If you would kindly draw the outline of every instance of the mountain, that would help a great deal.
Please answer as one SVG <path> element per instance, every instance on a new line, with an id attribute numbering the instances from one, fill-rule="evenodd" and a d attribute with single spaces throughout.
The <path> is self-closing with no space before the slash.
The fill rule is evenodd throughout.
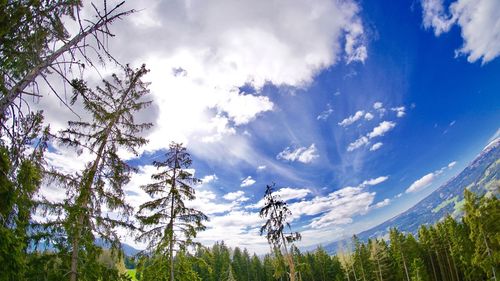
<path id="1" fill-rule="evenodd" d="M 481 153 L 461 172 L 441 186 L 428 196 L 406 211 L 377 226 L 356 235 L 362 240 L 365 240 L 386 235 L 389 231 L 389 229 L 394 227 L 401 231 L 410 232 L 416 234 L 420 225 L 433 224 L 449 214 L 453 217 L 458 218 L 462 216 L 463 197 L 464 189 L 466 188 L 479 194 L 483 194 L 489 192 L 497 192 L 494 190 L 500 186 L 500 138 L 497 138 L 485 147 Z M 325 249 L 331 253 L 334 253 L 342 242 L 335 242 L 325 246 Z"/>

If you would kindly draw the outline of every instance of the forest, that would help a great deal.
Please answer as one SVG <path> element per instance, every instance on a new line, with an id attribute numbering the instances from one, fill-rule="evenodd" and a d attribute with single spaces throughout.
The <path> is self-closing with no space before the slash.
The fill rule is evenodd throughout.
<path id="1" fill-rule="evenodd" d="M 186 147 L 179 143 L 171 143 L 162 159 L 152 162 L 158 171 L 141 188 L 152 198 L 135 211 L 128 201 L 123 189 L 137 169 L 122 157 L 123 150 L 136 155 L 149 140 L 143 135 L 152 127 L 152 123 L 138 121 L 137 115 L 148 110 L 152 102 L 149 98 L 148 70 L 145 65 L 136 68 L 116 61 L 107 46 L 107 40 L 113 36 L 109 27 L 116 21 L 134 15 L 134 10 L 121 11 L 122 3 L 110 8 L 104 0 L 104 8 L 92 7 L 96 17 L 83 20 L 80 13 L 84 3 L 77 0 L 59 1 L 2 1 L 0 19 L 1 89 L 0 112 L 0 281 L 29 280 L 171 280 L 348 280 L 404 280 L 408 281 L 441 280 L 457 281 L 496 280 L 500 262 L 500 203 L 496 196 L 482 196 L 466 191 L 463 217 L 461 222 L 449 217 L 435 225 L 422 226 L 416 236 L 391 229 L 388 237 L 362 241 L 355 236 L 332 256 L 320 247 L 314 251 L 302 252 L 293 244 L 301 239 L 300 233 L 293 231 L 289 223 L 292 215 L 285 202 L 275 193 L 276 185 L 271 183 L 266 188 L 264 207 L 259 212 L 266 221 L 259 232 L 269 241 L 269 253 L 259 257 L 246 249 L 230 248 L 221 241 L 210 247 L 197 243 L 196 236 L 206 228 L 204 224 L 209 218 L 204 213 L 189 206 L 188 202 L 196 197 L 195 187 L 201 182 L 189 171 L 193 163 Z M 31 99 L 42 98 L 42 88 L 57 96 L 69 111 L 78 108 L 83 114 L 68 122 L 67 128 L 54 132 L 44 122 L 44 110 L 32 110 Z M 49 166 L 44 155 L 55 144 L 88 156 L 83 170 L 70 172 Z M 136 240 L 147 244 L 146 249 L 133 258 L 124 255 L 118 233 L 119 228 L 137 232 Z M 81 73 L 85 71 L 98 71 L 98 65 L 104 63 L 117 65 L 123 71 L 104 78 L 97 86 L 83 79 Z M 65 200 L 53 202 L 39 192 L 43 185 L 57 186 L 65 190 Z M 76 34 L 70 34 L 64 25 L 70 20 L 79 25 Z M 64 88 L 55 82 L 56 78 L 64 82 Z M 66 98 L 66 88 L 71 94 Z"/>

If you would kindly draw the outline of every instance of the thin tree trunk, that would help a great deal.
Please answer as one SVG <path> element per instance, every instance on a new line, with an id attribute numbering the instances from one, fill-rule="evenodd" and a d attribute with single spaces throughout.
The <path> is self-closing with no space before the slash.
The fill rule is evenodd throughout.
<path id="1" fill-rule="evenodd" d="M 401 252 L 403 263 L 404 267 L 407 280 L 408 281 L 410 281 L 409 275 L 406 263 L 404 256 L 404 254 L 402 250 L 400 250 Z"/>
<path id="2" fill-rule="evenodd" d="M 432 255 L 429 251 L 428 254 L 430 258 L 431 262 L 431 266 L 433 271 L 434 280 L 438 281 L 435 268 L 434 262 L 432 256 Z"/>
<path id="3" fill-rule="evenodd" d="M 170 220 L 169 224 L 170 230 L 170 235 L 171 235 L 169 243 L 170 243 L 170 281 L 174 281 L 174 259 L 173 255 L 174 239 L 174 231 L 173 227 L 174 219 L 174 195 L 172 191 L 171 194 L 172 192 L 171 199 Z M 174 164 L 173 174 L 172 179 L 172 187 L 171 191 L 175 190 L 176 177 L 177 161 L 177 149 L 175 153 L 175 158 L 176 160 Z"/>
<path id="4" fill-rule="evenodd" d="M 482 232 L 483 240 L 485 244 L 487 251 L 488 255 L 490 258 L 490 260 L 492 256 L 490 247 L 489 246 L 487 242 L 486 237 L 483 231 L 480 232 Z M 495 266 L 493 264 L 492 268 L 493 278 L 495 281 L 497 281 L 496 274 Z"/>

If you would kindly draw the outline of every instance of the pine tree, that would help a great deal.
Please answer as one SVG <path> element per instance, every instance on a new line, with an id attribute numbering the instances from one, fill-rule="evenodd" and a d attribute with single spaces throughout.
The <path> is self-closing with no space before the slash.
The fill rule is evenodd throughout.
<path id="1" fill-rule="evenodd" d="M 94 244 L 94 233 L 113 249 L 120 249 L 119 237 L 115 231 L 117 227 L 133 228 L 128 218 L 133 209 L 124 200 L 124 193 L 122 187 L 129 181 L 133 168 L 120 158 L 118 151 L 121 147 L 137 154 L 137 148 L 147 143 L 146 139 L 137 135 L 152 126 L 150 123 L 135 124 L 134 113 L 150 105 L 151 101 L 144 101 L 144 96 L 149 93 L 148 85 L 140 79 L 148 72 L 144 65 L 140 68 L 135 70 L 126 65 L 124 78 L 120 78 L 116 75 L 112 75 L 112 81 L 103 81 L 104 87 L 98 86 L 95 91 L 87 88 L 83 82 L 79 84 L 73 97 L 73 102 L 82 97 L 84 107 L 90 114 L 92 121 L 77 121 L 69 122 L 69 128 L 61 132 L 59 139 L 63 144 L 73 147 L 80 151 L 85 149 L 94 157 L 92 161 L 86 164 L 83 171 L 74 175 L 66 175 L 53 170 L 48 173 L 52 179 L 66 187 L 69 197 L 62 205 L 58 204 L 54 205 L 56 212 L 60 212 L 58 207 L 62 207 L 65 215 L 61 221 L 71 245 L 70 281 L 85 280 L 85 272 L 90 275 L 95 275 L 97 271 L 94 266 L 100 251 Z M 121 215 L 110 217 L 108 213 L 113 211 Z M 78 270 L 80 266 L 84 267 L 83 271 Z"/>
<path id="2" fill-rule="evenodd" d="M 168 151 L 166 154 L 166 160 L 161 162 L 155 161 L 152 165 L 162 170 L 152 176 L 154 182 L 141 187 L 154 199 L 141 205 L 137 216 L 143 227 L 146 227 L 146 231 L 139 236 L 137 240 L 149 242 L 149 249 L 155 249 L 160 252 L 165 254 L 168 249 L 168 258 L 170 265 L 170 280 L 174 281 L 174 247 L 184 247 L 196 244 L 193 240 L 196 236 L 198 232 L 204 230 L 205 227 L 202 222 L 207 220 L 207 216 L 201 212 L 185 205 L 185 200 L 195 200 L 195 191 L 192 186 L 197 184 L 201 181 L 194 177 L 188 170 L 192 163 L 190 156 L 183 144 L 171 143 Z"/>
<path id="3" fill-rule="evenodd" d="M 4 127 L 11 141 L 7 144 L 0 138 L 0 273 L 0 280 L 22 280 L 27 265 L 27 250 L 31 236 L 27 231 L 32 227 L 31 220 L 31 213 L 36 204 L 33 198 L 41 184 L 43 175 L 43 156 L 47 146 L 48 128 L 43 129 L 41 125 L 43 118 L 42 114 L 38 112 L 19 117 L 16 121 L 19 125 L 11 130 Z"/>
<path id="4" fill-rule="evenodd" d="M 292 255 L 289 252 L 287 244 L 301 239 L 300 233 L 291 231 L 291 228 L 287 220 L 291 213 L 287 206 L 286 202 L 282 201 L 278 195 L 273 194 L 275 188 L 275 184 L 266 186 L 266 191 L 264 197 L 265 201 L 264 206 L 260 211 L 260 216 L 268 218 L 265 224 L 261 227 L 260 234 L 266 233 L 266 237 L 269 243 L 280 255 L 283 248 L 285 260 L 290 270 L 289 275 L 291 281 L 295 281 L 297 277 L 296 278 L 295 266 Z M 286 233 L 285 230 L 286 226 L 291 232 Z"/>
<path id="5" fill-rule="evenodd" d="M 498 272 L 500 268 L 500 241 L 499 237 L 500 229 L 499 223 L 500 219 L 500 200 L 495 196 L 484 196 L 480 199 L 473 193 L 466 189 L 464 194 L 465 200 L 465 213 L 464 220 L 469 226 L 471 231 L 469 236 L 475 247 L 472 263 L 483 269 L 489 279 L 496 281 Z M 498 189 L 495 191 L 498 193 Z"/>

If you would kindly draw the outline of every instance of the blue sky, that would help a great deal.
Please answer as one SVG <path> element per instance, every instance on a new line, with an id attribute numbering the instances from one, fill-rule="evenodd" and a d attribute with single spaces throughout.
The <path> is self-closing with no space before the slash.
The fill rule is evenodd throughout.
<path id="1" fill-rule="evenodd" d="M 148 199 L 138 186 L 148 182 L 152 160 L 160 157 L 171 140 L 184 142 L 192 154 L 194 174 L 205 182 L 197 188 L 198 199 L 192 204 L 209 214 L 208 230 L 200 234 L 200 241 L 207 244 L 222 240 L 260 252 L 267 250 L 266 241 L 256 233 L 262 221 L 256 213 L 267 183 L 275 182 L 294 213 L 292 228 L 303 233 L 303 246 L 325 243 L 365 230 L 394 216 L 412 206 L 466 166 L 500 129 L 500 29 L 500 4 L 496 0 L 416 1 L 304 1 L 251 1 L 244 3 L 225 1 L 146 1 L 135 8 L 143 10 L 113 27 L 117 38 L 109 43 L 119 58 L 138 65 L 144 61 L 151 70 L 148 78 L 155 105 L 140 118 L 154 122 L 156 126 L 148 136 L 151 140 L 140 157 L 127 156 L 140 170 L 126 189 L 134 205 Z M 62 151 L 51 153 L 58 162 L 65 155 Z M 62 117 L 48 114 L 55 127 Z"/>

